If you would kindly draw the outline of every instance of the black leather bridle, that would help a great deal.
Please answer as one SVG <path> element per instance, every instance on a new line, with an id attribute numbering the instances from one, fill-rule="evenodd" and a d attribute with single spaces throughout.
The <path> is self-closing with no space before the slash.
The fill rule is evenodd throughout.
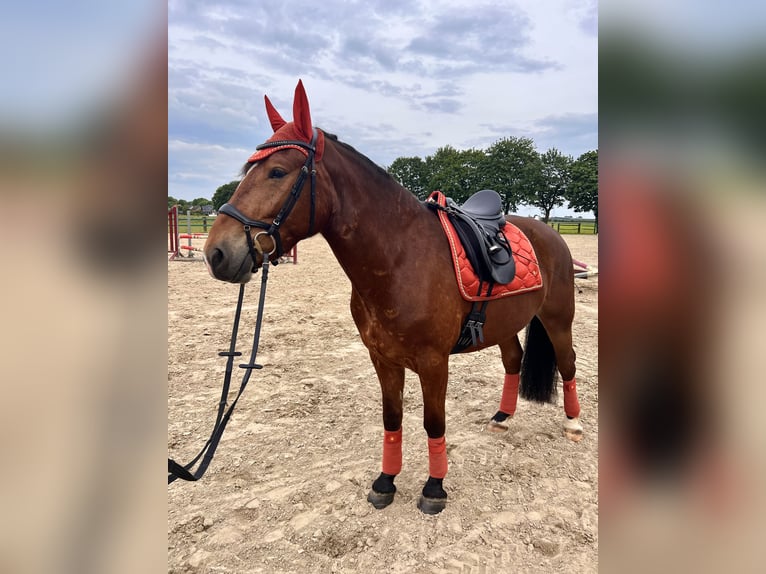
<path id="1" fill-rule="evenodd" d="M 272 238 L 274 246 L 271 252 L 263 255 L 261 265 L 263 269 L 258 309 L 251 353 L 249 362 L 238 366 L 246 371 L 234 401 L 226 408 L 233 368 L 234 358 L 243 354 L 235 350 L 244 294 L 245 284 L 240 284 L 239 292 L 229 351 L 219 353 L 220 356 L 227 357 L 227 361 L 222 392 L 215 424 L 210 437 L 201 450 L 193 460 L 184 466 L 168 457 L 168 485 L 180 478 L 187 481 L 196 481 L 200 479 L 210 464 L 232 413 L 249 380 L 252 370 L 263 368 L 256 361 L 260 338 L 269 266 L 269 257 L 276 252 L 277 258 L 283 254 L 281 238 L 279 232 L 280 227 L 292 211 L 300 196 L 307 176 L 311 174 L 311 202 L 308 235 L 313 234 L 315 221 L 315 190 L 316 172 L 314 164 L 318 132 L 314 128 L 312 141 L 308 143 L 297 140 L 283 140 L 267 142 L 256 147 L 257 150 L 288 146 L 301 148 L 307 150 L 307 159 L 302 167 L 290 193 L 279 212 L 271 223 L 250 219 L 229 203 L 224 204 L 218 211 L 237 220 L 243 224 L 250 255 L 253 261 L 253 272 L 257 271 L 258 267 L 255 243 L 259 235 L 266 235 Z M 264 230 L 256 233 L 254 238 L 250 233 L 253 228 Z M 202 458 L 196 472 L 191 468 Z"/>
<path id="2" fill-rule="evenodd" d="M 311 179 L 310 193 L 311 197 L 308 236 L 312 235 L 314 231 L 315 219 L 315 201 L 316 171 L 314 163 L 318 136 L 317 128 L 314 128 L 311 143 L 298 140 L 279 140 L 266 142 L 257 146 L 255 150 L 283 147 L 298 147 L 307 150 L 307 157 L 289 194 L 276 217 L 270 223 L 265 221 L 250 219 L 229 203 L 225 203 L 219 210 L 220 213 L 230 216 L 243 224 L 248 246 L 253 262 L 253 272 L 258 267 L 255 243 L 260 235 L 265 235 L 271 238 L 274 244 L 274 249 L 263 256 L 270 256 L 275 253 L 277 258 L 284 254 L 280 232 L 280 227 L 290 214 L 300 197 L 306 178 L 310 173 Z M 256 233 L 254 237 L 250 234 L 252 228 L 264 230 Z"/>

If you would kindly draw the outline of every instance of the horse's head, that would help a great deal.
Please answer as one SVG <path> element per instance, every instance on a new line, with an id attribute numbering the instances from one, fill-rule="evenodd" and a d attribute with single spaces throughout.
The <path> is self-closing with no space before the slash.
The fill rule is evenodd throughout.
<path id="1" fill-rule="evenodd" d="M 266 142 L 258 146 L 255 153 L 247 160 L 245 175 L 228 203 L 221 207 L 205 246 L 204 257 L 211 275 L 220 280 L 241 283 L 249 281 L 254 267 L 260 265 L 264 256 L 275 259 L 290 249 L 300 240 L 317 232 L 326 216 L 322 207 L 326 203 L 318 198 L 320 188 L 326 188 L 324 171 L 315 169 L 315 163 L 321 159 L 324 151 L 324 134 L 312 126 L 308 102 L 302 82 L 298 81 L 295 93 L 292 122 L 285 121 L 265 96 L 266 110 L 275 134 Z"/>

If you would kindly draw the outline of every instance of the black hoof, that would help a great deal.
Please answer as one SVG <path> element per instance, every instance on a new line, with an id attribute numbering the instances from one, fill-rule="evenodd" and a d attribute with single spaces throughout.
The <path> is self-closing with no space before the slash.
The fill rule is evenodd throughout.
<path id="1" fill-rule="evenodd" d="M 434 515 L 440 513 L 446 506 L 446 499 L 440 498 L 430 498 L 423 496 L 421 496 L 417 504 L 418 509 L 422 511 L 425 514 Z"/>
<path id="2" fill-rule="evenodd" d="M 416 506 L 425 514 L 439 514 L 446 506 L 447 494 L 442 485 L 444 480 L 429 477 L 423 489 L 422 494 Z"/>
<path id="3" fill-rule="evenodd" d="M 377 509 L 382 509 L 393 503 L 395 492 L 380 493 L 375 491 L 371 489 L 366 500 L 370 503 Z"/>
<path id="4" fill-rule="evenodd" d="M 367 499 L 376 509 L 380 509 L 384 508 L 392 503 L 396 489 L 394 482 L 395 475 L 389 475 L 385 473 L 381 473 L 373 483 Z"/>

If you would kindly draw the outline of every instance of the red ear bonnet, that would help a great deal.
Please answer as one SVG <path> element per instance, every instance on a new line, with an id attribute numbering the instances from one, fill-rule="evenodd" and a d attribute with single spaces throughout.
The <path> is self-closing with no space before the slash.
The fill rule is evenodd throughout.
<path id="1" fill-rule="evenodd" d="M 265 103 L 267 114 L 273 130 L 275 132 L 285 125 L 287 123 L 281 116 L 269 99 L 268 96 L 264 95 Z"/>
<path id="2" fill-rule="evenodd" d="M 312 135 L 312 126 L 308 100 L 304 87 L 301 80 L 299 80 L 295 91 L 293 107 L 293 118 L 295 127 L 301 138 L 310 142 Z"/>
<path id="3" fill-rule="evenodd" d="M 308 99 L 302 81 L 299 80 L 295 90 L 293 106 L 293 121 L 288 123 L 282 117 L 273 105 L 267 96 L 264 96 L 267 115 L 274 131 L 273 136 L 266 141 L 296 140 L 311 143 L 313 135 L 313 130 Z M 287 145 L 259 150 L 252 154 L 248 160 L 249 163 L 262 160 L 274 153 L 283 149 L 292 148 L 298 150 L 308 157 L 308 151 L 300 146 L 285 144 Z M 317 130 L 318 134 L 316 145 L 315 161 L 320 161 L 324 148 L 324 135 L 321 130 Z"/>

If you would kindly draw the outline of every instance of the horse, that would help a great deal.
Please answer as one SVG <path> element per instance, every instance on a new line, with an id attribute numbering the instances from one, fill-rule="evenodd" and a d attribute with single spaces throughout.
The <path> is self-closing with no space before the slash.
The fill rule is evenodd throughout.
<path id="1" fill-rule="evenodd" d="M 293 121 L 287 123 L 265 95 L 265 106 L 275 135 L 259 146 L 243 167 L 243 178 L 227 204 L 221 207 L 204 247 L 204 260 L 213 278 L 234 283 L 247 283 L 266 257 L 272 262 L 302 239 L 321 233 L 352 284 L 350 310 L 379 380 L 382 396 L 383 447 L 381 471 L 369 490 L 368 501 L 378 509 L 392 504 L 396 490 L 394 480 L 402 468 L 402 427 L 405 368 L 419 376 L 423 399 L 423 425 L 427 435 L 429 474 L 417 506 L 425 514 L 436 514 L 446 507 L 447 494 L 443 484 L 448 468 L 445 433 L 445 408 L 449 357 L 472 305 L 459 294 L 447 240 L 436 215 L 381 167 L 333 135 L 313 126 L 305 89 L 299 79 L 293 102 Z M 564 392 L 564 435 L 577 442 L 582 436 L 575 378 L 575 353 L 571 342 L 574 312 L 574 273 L 571 253 L 559 233 L 541 221 L 512 215 L 505 217 L 528 236 L 538 258 L 543 287 L 488 303 L 482 339 L 465 352 L 499 345 L 505 374 L 499 409 L 488 422 L 487 431 L 506 432 L 516 409 L 518 395 L 534 401 L 549 403 L 556 389 L 555 373 L 561 374 Z M 526 342 L 524 351 L 517 335 L 526 328 Z"/>

